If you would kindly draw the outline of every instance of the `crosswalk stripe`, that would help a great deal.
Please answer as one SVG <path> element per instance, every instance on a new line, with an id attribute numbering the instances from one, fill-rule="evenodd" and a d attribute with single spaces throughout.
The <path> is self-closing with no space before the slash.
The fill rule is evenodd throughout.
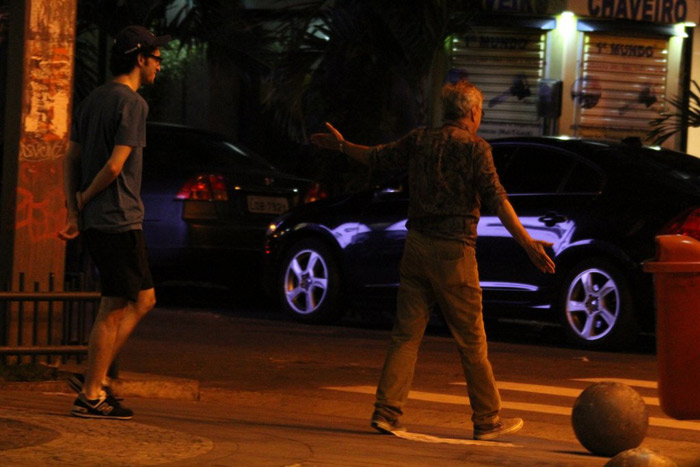
<path id="1" fill-rule="evenodd" d="M 497 383 L 498 388 L 502 390 L 507 390 L 552 395 L 570 397 L 578 397 L 584 389 L 566 388 L 562 387 L 538 385 L 499 381 Z M 642 397 L 644 401 L 647 405 L 658 406 L 660 405 L 659 399 L 655 397 Z M 452 385 L 466 386 L 466 383 L 462 382 L 453 382 Z"/>
<path id="2" fill-rule="evenodd" d="M 540 413 L 571 416 L 572 408 L 551 405 L 516 402 L 502 401 L 502 408 Z M 464 405 L 468 405 L 468 400 L 466 396 L 459 396 L 425 392 L 421 391 L 409 391 L 409 399 L 420 400 L 430 402 Z M 649 425 L 661 427 L 700 431 L 700 422 L 682 421 L 668 418 L 649 417 Z M 335 386 L 333 387 L 324 387 L 323 389 L 364 394 L 375 394 L 377 388 L 370 386 Z"/>
<path id="3" fill-rule="evenodd" d="M 483 441 L 464 439 L 447 438 L 434 436 L 426 434 L 404 431 L 398 431 L 391 433 L 400 438 L 421 442 L 437 444 L 438 443 L 450 444 L 467 445 L 503 448 L 504 447 L 522 447 L 511 443 L 505 443 L 501 442 L 495 443 L 491 441 Z"/>
<path id="4" fill-rule="evenodd" d="M 618 378 L 581 378 L 579 379 L 571 379 L 574 381 L 590 382 L 594 383 L 607 381 L 611 382 L 615 382 L 623 384 L 630 386 L 656 389 L 658 386 L 657 382 L 653 381 Z"/>

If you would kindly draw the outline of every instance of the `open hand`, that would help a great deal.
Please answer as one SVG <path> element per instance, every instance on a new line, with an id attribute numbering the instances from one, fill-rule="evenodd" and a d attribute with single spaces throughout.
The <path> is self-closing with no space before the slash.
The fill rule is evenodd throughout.
<path id="1" fill-rule="evenodd" d="M 545 251 L 546 248 L 550 248 L 554 245 L 549 242 L 538 240 L 533 240 L 531 244 L 526 249 L 527 254 L 532 262 L 542 273 L 555 273 L 555 266 L 554 262 Z"/>
<path id="2" fill-rule="evenodd" d="M 58 237 L 61 239 L 66 241 L 74 239 L 80 234 L 78 223 L 78 215 L 69 215 L 66 221 L 66 225 L 62 230 L 58 232 Z"/>
<path id="3" fill-rule="evenodd" d="M 336 150 L 341 150 L 342 144 L 345 141 L 341 133 L 333 127 L 330 123 L 326 122 L 325 126 L 331 133 L 316 133 L 311 135 L 310 139 L 312 143 L 322 149 Z"/>

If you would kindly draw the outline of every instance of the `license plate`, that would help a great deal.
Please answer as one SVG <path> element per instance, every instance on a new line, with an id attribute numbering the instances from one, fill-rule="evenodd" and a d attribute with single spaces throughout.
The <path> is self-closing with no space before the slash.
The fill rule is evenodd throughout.
<path id="1" fill-rule="evenodd" d="M 248 196 L 247 201 L 248 211 L 252 213 L 271 214 L 280 214 L 289 210 L 288 201 L 286 198 L 282 197 Z"/>

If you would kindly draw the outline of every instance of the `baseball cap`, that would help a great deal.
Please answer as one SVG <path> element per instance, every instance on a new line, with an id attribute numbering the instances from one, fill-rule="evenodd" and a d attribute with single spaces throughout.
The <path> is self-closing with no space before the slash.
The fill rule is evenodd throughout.
<path id="1" fill-rule="evenodd" d="M 171 40 L 171 36 L 167 35 L 161 36 L 156 36 L 143 26 L 135 25 L 124 27 L 115 37 L 112 50 L 112 54 L 122 54 L 126 55 L 147 47 L 158 47 L 167 43 Z"/>

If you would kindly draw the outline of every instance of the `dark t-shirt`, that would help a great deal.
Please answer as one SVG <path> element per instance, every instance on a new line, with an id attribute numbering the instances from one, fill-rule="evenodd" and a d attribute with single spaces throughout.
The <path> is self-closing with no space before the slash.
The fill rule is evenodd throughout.
<path id="1" fill-rule="evenodd" d="M 131 146 L 132 150 L 116 180 L 91 200 L 81 212 L 80 223 L 81 230 L 94 229 L 109 232 L 121 232 L 142 228 L 144 209 L 140 194 L 142 171 L 142 149 L 146 144 L 146 120 L 148 112 L 148 106 L 145 100 L 128 86 L 120 83 L 110 82 L 96 89 L 82 102 L 74 116 L 71 133 L 71 140 L 81 145 L 81 170 L 80 191 L 85 190 L 110 157 L 115 145 Z"/>

